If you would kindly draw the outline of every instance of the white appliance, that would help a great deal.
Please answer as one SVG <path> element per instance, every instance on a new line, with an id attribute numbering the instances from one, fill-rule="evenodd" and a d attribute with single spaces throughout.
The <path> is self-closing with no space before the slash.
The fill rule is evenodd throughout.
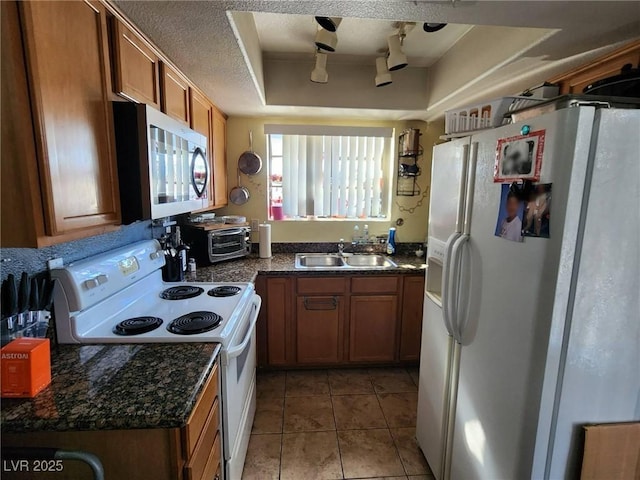
<path id="1" fill-rule="evenodd" d="M 602 109 L 584 106 L 565 109 L 434 147 L 429 226 L 429 245 L 423 321 L 417 427 L 417 440 L 438 480 L 578 478 L 580 469 L 581 428 L 584 424 L 640 420 L 640 217 L 640 110 Z M 495 237 L 502 184 L 493 182 L 498 140 L 520 135 L 526 123 L 532 132 L 544 130 L 546 135 L 539 183 L 552 183 L 550 223 L 550 239 L 526 237 L 523 243 Z"/>
<path id="2" fill-rule="evenodd" d="M 123 223 L 127 224 L 144 219 L 155 219 L 193 211 L 208 207 L 208 187 L 210 179 L 209 164 L 207 160 L 207 138 L 174 119 L 150 106 L 128 102 L 113 102 L 114 121 Z"/>
<path id="3" fill-rule="evenodd" d="M 161 269 L 165 262 L 163 253 L 158 242 L 151 239 L 70 264 L 63 269 L 52 270 L 51 275 L 58 281 L 54 290 L 54 303 L 57 335 L 60 343 L 147 343 L 216 342 L 221 344 L 221 393 L 225 478 L 233 480 L 241 478 L 256 406 L 256 324 L 261 303 L 252 283 L 166 283 L 162 281 Z"/>

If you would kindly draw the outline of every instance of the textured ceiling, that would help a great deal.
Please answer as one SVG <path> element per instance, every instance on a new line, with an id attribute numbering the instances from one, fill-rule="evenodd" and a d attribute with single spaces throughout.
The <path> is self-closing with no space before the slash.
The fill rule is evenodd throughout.
<path id="1" fill-rule="evenodd" d="M 268 13 L 254 13 L 254 19 L 262 51 L 268 53 L 289 54 L 309 53 L 315 50 L 314 40 L 318 25 L 311 15 L 288 15 Z M 337 31 L 338 43 L 335 54 L 340 55 L 348 55 L 352 61 L 374 62 L 380 51 L 386 49 L 388 36 L 398 32 L 391 21 L 375 19 L 344 18 Z M 473 26 L 451 24 L 439 32 L 425 33 L 420 24 L 409 31 L 404 41 L 403 50 L 409 59 L 410 65 L 420 67 L 426 67 L 434 63 L 462 37 Z"/>
<path id="2" fill-rule="evenodd" d="M 636 2 L 558 2 L 516 1 L 506 2 L 476 1 L 438 2 L 389 0 L 350 1 L 314 0 L 285 1 L 273 0 L 165 1 L 113 0 L 115 4 L 165 52 L 167 56 L 197 84 L 227 113 L 233 115 L 249 115 L 362 116 L 364 111 L 370 118 L 426 118 L 415 111 L 285 107 L 264 104 L 262 96 L 256 86 L 255 72 L 249 67 L 229 19 L 228 12 L 265 12 L 304 15 L 321 15 L 392 20 L 421 21 L 461 24 L 556 28 L 559 32 L 542 42 L 538 42 L 528 51 L 523 50 L 522 55 L 540 60 L 531 64 L 529 70 L 517 78 L 520 84 L 539 81 L 560 71 L 573 61 L 570 57 L 637 36 L 640 29 L 640 5 Z M 497 94 L 513 93 L 514 83 L 494 72 L 478 81 L 469 77 L 468 82 L 475 90 L 490 89 Z M 441 109 L 455 107 L 455 97 L 439 103 Z M 454 75 L 464 77 L 466 69 L 459 69 Z M 440 115 L 442 110 L 429 112 L 430 117 Z M 457 84 L 464 84 L 464 79 L 456 78 Z M 512 61 L 518 59 L 512 56 L 505 59 Z M 497 41 L 492 48 L 501 48 Z M 460 102 L 468 97 L 460 95 Z M 591 58 L 587 55 L 580 60 Z"/>

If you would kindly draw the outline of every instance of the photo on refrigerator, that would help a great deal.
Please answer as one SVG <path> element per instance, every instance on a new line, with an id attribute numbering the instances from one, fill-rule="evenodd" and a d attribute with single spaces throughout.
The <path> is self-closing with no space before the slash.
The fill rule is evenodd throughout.
<path id="1" fill-rule="evenodd" d="M 523 242 L 523 235 L 522 231 L 524 212 L 524 203 L 521 199 L 521 195 L 507 184 L 503 184 L 502 189 L 497 221 L 495 235 L 510 241 Z"/>
<path id="2" fill-rule="evenodd" d="M 547 184 L 540 184 L 534 185 L 533 192 L 529 193 L 529 197 L 525 202 L 523 235 L 527 237 L 550 238 L 550 232 L 551 204 L 552 183 Z"/>
<path id="3" fill-rule="evenodd" d="M 494 170 L 494 182 L 506 182 L 518 180 L 527 180 L 538 181 L 540 177 L 545 138 L 545 131 L 541 130 L 525 135 L 520 135 L 507 138 L 503 138 L 498 140 L 496 151 L 496 158 Z"/>

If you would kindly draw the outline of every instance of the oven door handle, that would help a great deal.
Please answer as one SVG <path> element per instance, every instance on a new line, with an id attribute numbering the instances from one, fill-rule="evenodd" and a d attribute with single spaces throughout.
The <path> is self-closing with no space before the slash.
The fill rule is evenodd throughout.
<path id="1" fill-rule="evenodd" d="M 253 335 L 258 318 L 259 314 L 259 310 L 261 305 L 261 298 L 257 295 L 255 299 L 252 303 L 251 309 L 253 309 L 251 322 L 244 339 L 240 344 L 227 350 L 226 355 L 228 360 L 232 359 L 240 355 L 250 341 Z"/>

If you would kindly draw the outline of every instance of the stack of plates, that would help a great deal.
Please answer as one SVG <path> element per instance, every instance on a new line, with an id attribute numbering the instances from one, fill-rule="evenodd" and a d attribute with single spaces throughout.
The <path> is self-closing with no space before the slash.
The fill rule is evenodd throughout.
<path id="1" fill-rule="evenodd" d="M 229 224 L 242 224 L 246 223 L 246 217 L 242 216 L 228 215 L 229 216 L 224 216 L 220 218 L 224 219 L 224 223 Z"/>

